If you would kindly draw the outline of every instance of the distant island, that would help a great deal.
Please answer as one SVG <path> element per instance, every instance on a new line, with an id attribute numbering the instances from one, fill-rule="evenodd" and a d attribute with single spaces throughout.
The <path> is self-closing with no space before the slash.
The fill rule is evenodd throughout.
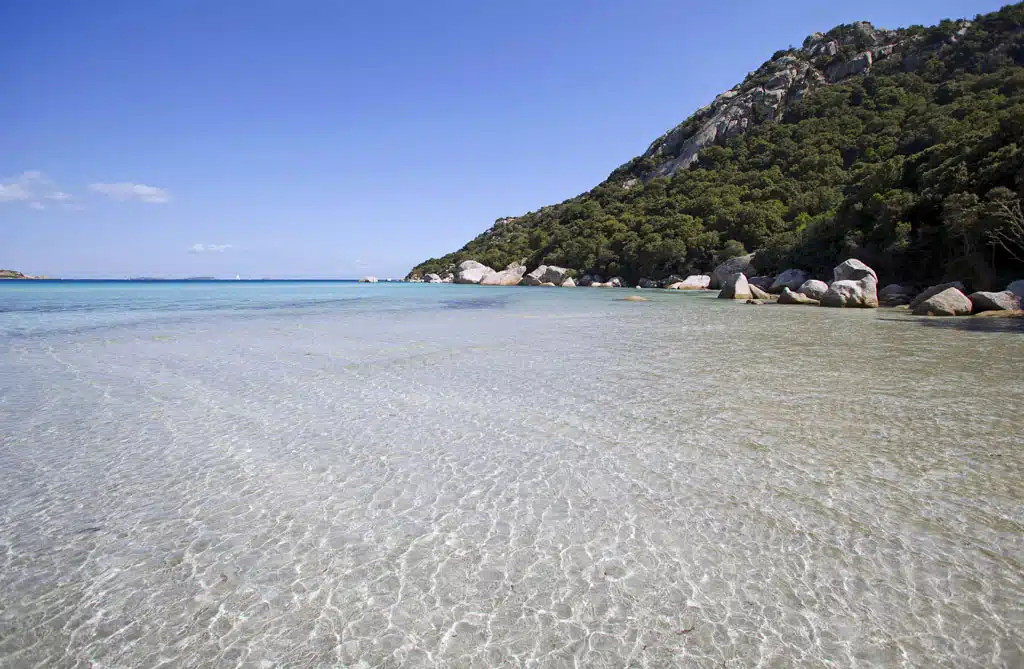
<path id="1" fill-rule="evenodd" d="M 190 277 L 181 278 L 147 277 L 144 276 L 140 277 L 129 277 L 128 281 L 152 282 L 159 281 L 213 281 L 218 280 L 217 277 L 210 276 Z"/>
<path id="2" fill-rule="evenodd" d="M 47 277 L 37 276 L 26 275 L 18 271 L 7 269 L 0 269 L 0 280 L 24 280 L 43 279 Z"/>

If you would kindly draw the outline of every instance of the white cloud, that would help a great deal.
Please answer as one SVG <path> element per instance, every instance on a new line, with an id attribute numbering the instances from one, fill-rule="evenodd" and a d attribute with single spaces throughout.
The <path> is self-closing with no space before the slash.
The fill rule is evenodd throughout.
<path id="1" fill-rule="evenodd" d="M 22 201 L 31 203 L 38 199 L 35 193 L 35 188 L 48 183 L 39 171 L 31 170 L 11 178 L 0 181 L 0 202 Z"/>
<path id="2" fill-rule="evenodd" d="M 197 243 L 188 248 L 189 253 L 194 253 L 221 252 L 233 248 L 233 245 L 229 244 L 205 244 Z"/>
<path id="3" fill-rule="evenodd" d="M 170 194 L 164 189 L 152 186 L 127 182 L 117 183 L 94 183 L 89 186 L 90 190 L 100 193 L 115 200 L 124 201 L 134 199 L 149 203 L 166 203 L 171 199 Z"/>
<path id="4" fill-rule="evenodd" d="M 73 202 L 75 198 L 69 193 L 56 189 L 52 181 L 39 171 L 35 170 L 27 170 L 17 176 L 6 179 L 0 180 L 0 202 L 22 202 L 29 208 L 37 211 L 49 209 L 49 202 L 59 203 L 61 210 L 76 211 L 84 208 Z"/>

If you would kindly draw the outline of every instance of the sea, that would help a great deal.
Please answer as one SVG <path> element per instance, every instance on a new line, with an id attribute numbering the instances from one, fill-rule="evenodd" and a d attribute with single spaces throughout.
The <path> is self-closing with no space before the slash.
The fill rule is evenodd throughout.
<path id="1" fill-rule="evenodd" d="M 898 310 L 847 310 L 738 303 L 704 292 L 259 281 L 176 282 L 14 281 L 0 283 L 0 668 L 597 667 L 814 667 L 1018 668 L 1024 665 L 1024 334 L 1019 321 L 914 318 Z"/>

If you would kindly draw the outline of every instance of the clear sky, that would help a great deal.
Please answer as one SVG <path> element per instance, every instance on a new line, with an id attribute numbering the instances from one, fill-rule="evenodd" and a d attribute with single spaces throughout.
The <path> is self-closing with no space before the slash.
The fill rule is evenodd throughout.
<path id="1" fill-rule="evenodd" d="M 668 129 L 735 84 L 779 49 L 800 44 L 808 33 L 861 19 L 888 28 L 974 15 L 1006 4 L 987 0 L 791 0 L 786 3 L 664 0 L 377 1 L 95 0 L 86 1 L 13 0 L 0 6 L 0 267 L 53 276 L 191 275 L 305 277 L 401 276 L 419 260 L 454 250 L 502 216 L 517 215 L 576 195 L 595 185 Z"/>

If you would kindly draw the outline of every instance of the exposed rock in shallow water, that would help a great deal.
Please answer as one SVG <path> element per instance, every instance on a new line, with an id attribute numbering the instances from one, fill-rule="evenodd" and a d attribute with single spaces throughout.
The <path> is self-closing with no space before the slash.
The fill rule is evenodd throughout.
<path id="1" fill-rule="evenodd" d="M 545 283 L 552 283 L 560 286 L 568 276 L 569 270 L 565 268 L 552 265 L 541 265 L 522 278 L 525 285 L 541 285 Z"/>
<path id="2" fill-rule="evenodd" d="M 845 280 L 833 282 L 821 301 L 821 306 L 837 308 L 847 307 L 862 308 L 874 308 L 878 306 L 876 283 L 872 278 L 868 277 L 861 281 Z"/>
<path id="3" fill-rule="evenodd" d="M 957 316 L 970 315 L 972 311 L 972 301 L 958 289 L 954 287 L 950 287 L 916 304 L 912 311 L 913 315 L 928 316 Z"/>
<path id="4" fill-rule="evenodd" d="M 837 308 L 847 307 L 864 308 L 874 308 L 878 307 L 877 284 L 877 276 L 873 269 L 857 259 L 849 259 L 834 268 L 834 280 L 820 302 L 822 306 Z"/>
<path id="5" fill-rule="evenodd" d="M 646 298 L 641 296 L 631 295 L 621 299 L 623 301 L 636 302 L 645 302 L 650 301 Z"/>
<path id="6" fill-rule="evenodd" d="M 762 275 L 763 276 L 756 276 L 748 278 L 748 285 L 755 286 L 767 292 L 768 290 L 774 282 L 774 277 Z"/>
<path id="7" fill-rule="evenodd" d="M 777 301 L 780 304 L 813 305 L 818 305 L 819 301 L 811 298 L 801 293 L 790 290 L 788 287 L 784 287 Z"/>
<path id="8" fill-rule="evenodd" d="M 736 257 L 719 264 L 712 272 L 710 281 L 707 287 L 712 289 L 721 288 L 724 284 L 725 280 L 733 276 L 738 273 L 744 274 L 744 280 L 746 283 L 746 274 L 753 274 L 754 270 L 752 263 L 755 254 L 748 254 L 748 255 Z"/>
<path id="9" fill-rule="evenodd" d="M 808 280 L 801 285 L 796 292 L 804 295 L 814 300 L 820 301 L 827 292 L 829 287 L 827 283 L 819 280 Z"/>
<path id="10" fill-rule="evenodd" d="M 707 289 L 711 282 L 711 277 L 708 275 L 691 275 L 681 281 L 675 282 L 665 288 L 676 290 L 702 290 Z"/>
<path id="11" fill-rule="evenodd" d="M 950 288 L 955 288 L 962 293 L 966 293 L 966 288 L 962 282 L 958 281 L 953 281 L 929 287 L 909 302 L 909 307 L 912 311 L 920 304 L 933 296 L 938 294 Z"/>
<path id="12" fill-rule="evenodd" d="M 519 284 L 526 270 L 525 266 L 519 265 L 515 265 L 503 271 L 494 273 L 484 276 L 479 285 L 510 286 L 514 286 Z"/>
<path id="13" fill-rule="evenodd" d="M 1021 297 L 1008 290 L 1000 292 L 985 292 L 981 291 L 973 293 L 967 297 L 972 302 L 973 313 L 978 313 L 992 311 L 1014 311 L 1021 310 L 1023 306 Z"/>
<path id="14" fill-rule="evenodd" d="M 434 273 L 429 273 L 424 276 L 424 283 L 442 283 L 442 279 L 438 274 Z"/>
<path id="15" fill-rule="evenodd" d="M 585 287 L 590 286 L 596 283 L 603 283 L 603 278 L 599 275 L 584 274 L 579 281 L 577 285 Z"/>
<path id="16" fill-rule="evenodd" d="M 568 277 L 562 282 L 561 287 L 571 288 L 576 287 L 576 283 L 572 277 Z"/>
<path id="17" fill-rule="evenodd" d="M 1017 280 L 1007 285 L 1006 290 L 1015 294 L 1023 299 L 1024 299 L 1024 280 Z"/>
<path id="18" fill-rule="evenodd" d="M 778 294 L 782 292 L 784 288 L 788 288 L 793 291 L 797 291 L 807 281 L 808 277 L 807 272 L 799 269 L 788 269 L 777 276 L 767 291 L 773 294 Z"/>
<path id="19" fill-rule="evenodd" d="M 727 278 L 723 283 L 718 298 L 723 299 L 738 299 L 743 300 L 752 299 L 752 295 L 749 289 L 749 285 L 743 273 L 737 273 Z"/>
<path id="20" fill-rule="evenodd" d="M 638 281 L 638 287 L 643 288 L 657 288 L 661 286 L 658 282 L 648 278 L 643 278 Z"/>
<path id="21" fill-rule="evenodd" d="M 468 260 L 459 264 L 455 282 L 461 284 L 479 284 L 485 277 L 495 273 L 493 269 L 476 261 Z"/>
<path id="22" fill-rule="evenodd" d="M 748 280 L 748 286 L 752 296 L 756 300 L 769 300 L 773 297 L 771 295 L 754 284 L 750 284 Z"/>

